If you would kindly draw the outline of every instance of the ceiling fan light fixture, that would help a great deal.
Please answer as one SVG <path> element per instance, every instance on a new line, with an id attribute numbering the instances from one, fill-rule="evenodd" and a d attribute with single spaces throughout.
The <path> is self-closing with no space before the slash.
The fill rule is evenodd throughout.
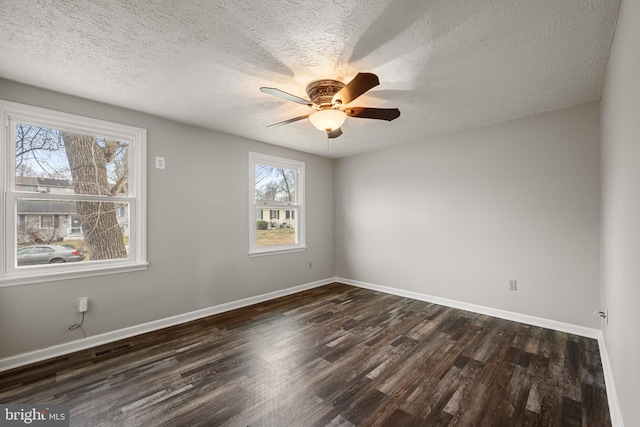
<path id="1" fill-rule="evenodd" d="M 340 110 L 332 109 L 326 109 L 314 112 L 310 116 L 309 114 L 309 119 L 314 126 L 318 129 L 322 131 L 332 131 L 337 129 L 341 127 L 345 121 L 347 117 L 346 113 Z"/>
<path id="2" fill-rule="evenodd" d="M 341 128 L 347 117 L 392 121 L 400 116 L 399 108 L 347 107 L 350 103 L 380 83 L 378 78 L 374 73 L 360 72 L 347 84 L 331 79 L 318 80 L 310 83 L 306 89 L 309 99 L 305 99 L 278 89 L 269 87 L 261 87 L 260 90 L 264 93 L 272 95 L 287 101 L 303 104 L 315 110 L 311 113 L 269 125 L 266 127 L 274 127 L 299 121 L 308 118 L 316 129 L 326 132 L 328 139 L 336 138 L 343 134 Z"/>

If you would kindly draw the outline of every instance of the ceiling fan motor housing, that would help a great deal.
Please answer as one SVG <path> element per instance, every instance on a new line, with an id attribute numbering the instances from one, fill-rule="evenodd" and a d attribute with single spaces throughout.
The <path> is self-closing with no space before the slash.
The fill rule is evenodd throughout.
<path id="1" fill-rule="evenodd" d="M 310 100 L 315 104 L 319 106 L 323 109 L 333 107 L 332 102 L 333 96 L 346 86 L 341 81 L 324 79 L 312 82 L 307 86 L 306 91 Z"/>
<path id="2" fill-rule="evenodd" d="M 278 126 L 308 119 L 317 129 L 326 131 L 329 138 L 336 138 L 342 134 L 341 127 L 347 117 L 392 121 L 400 116 L 399 108 L 388 108 L 384 109 L 367 107 L 344 107 L 380 83 L 378 78 L 375 74 L 367 72 L 360 72 L 347 84 L 340 81 L 329 79 L 318 80 L 310 83 L 306 88 L 308 100 L 272 87 L 260 87 L 261 91 L 288 101 L 304 105 L 313 108 L 314 112 L 270 125 L 268 127 Z"/>

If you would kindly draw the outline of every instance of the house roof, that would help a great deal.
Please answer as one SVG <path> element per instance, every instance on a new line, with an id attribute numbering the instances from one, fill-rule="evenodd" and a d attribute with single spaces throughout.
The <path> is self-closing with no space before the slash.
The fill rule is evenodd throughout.
<path id="1" fill-rule="evenodd" d="M 36 178 L 39 185 L 43 186 L 52 187 L 62 187 L 67 188 L 72 187 L 72 185 L 68 180 L 60 179 L 47 178 L 43 178 L 37 177 L 39 178 Z"/>
<path id="2" fill-rule="evenodd" d="M 140 111 L 210 129 L 336 158 L 417 140 L 436 135 L 599 100 L 620 0 L 400 0 L 321 0 L 301 2 L 286 0 L 238 0 L 223 2 L 181 0 L 120 2 L 72 0 L 54 0 L 37 2 L 7 1 L 0 10 L 3 32 L 0 42 L 0 75 L 8 79 Z M 381 84 L 356 100 L 352 106 L 399 107 L 402 115 L 393 122 L 348 118 L 341 137 L 330 141 L 306 120 L 270 129 L 267 125 L 312 112 L 307 107 L 259 92 L 260 86 L 275 87 L 303 98 L 308 83 L 320 79 L 336 79 L 347 82 L 364 70 L 378 74 Z"/>
<path id="3" fill-rule="evenodd" d="M 17 176 L 15 179 L 16 184 L 21 185 L 26 185 L 37 186 L 38 184 L 37 178 L 33 177 L 29 177 Z"/>
<path id="4" fill-rule="evenodd" d="M 18 199 L 17 210 L 19 214 L 62 214 L 66 215 L 75 214 L 77 211 L 76 206 L 76 202 L 72 201 L 62 201 L 40 200 L 32 200 Z"/>
<path id="5" fill-rule="evenodd" d="M 21 185 L 42 186 L 49 187 L 70 188 L 74 187 L 70 181 L 63 179 L 46 178 L 36 177 L 31 177 L 17 176 L 15 179 L 16 184 Z"/>

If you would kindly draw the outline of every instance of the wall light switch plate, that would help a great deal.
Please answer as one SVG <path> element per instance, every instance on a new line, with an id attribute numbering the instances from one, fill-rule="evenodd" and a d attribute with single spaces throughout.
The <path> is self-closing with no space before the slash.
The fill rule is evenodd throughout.
<path id="1" fill-rule="evenodd" d="M 155 165 L 156 169 L 165 169 L 165 159 L 164 157 L 156 156 L 155 159 Z"/>

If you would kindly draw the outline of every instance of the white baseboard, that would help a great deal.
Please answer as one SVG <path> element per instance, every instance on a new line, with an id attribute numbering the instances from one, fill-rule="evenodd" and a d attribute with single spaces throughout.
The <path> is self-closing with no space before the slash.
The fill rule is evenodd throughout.
<path id="1" fill-rule="evenodd" d="M 337 276 L 334 281 L 354 286 L 441 305 L 523 323 L 555 330 L 598 340 L 605 381 L 612 427 L 623 427 L 623 421 L 615 387 L 609 358 L 601 330 L 589 328 L 557 321 L 522 314 L 453 300 L 442 298 L 420 293 L 343 278 Z"/>
<path id="2" fill-rule="evenodd" d="M 395 295 L 423 301 L 491 316 L 527 324 L 569 333 L 594 339 L 598 339 L 600 332 L 599 330 L 552 320 L 537 317 L 464 302 L 457 301 L 406 290 L 383 286 L 337 277 L 334 281 L 342 283 Z"/>
<path id="3" fill-rule="evenodd" d="M 149 332 L 184 323 L 228 311 L 262 302 L 329 284 L 334 282 L 334 278 L 330 278 L 247 298 L 202 309 L 125 328 L 92 336 L 86 338 L 0 359 L 0 372 L 52 358 L 83 350 Z"/>
<path id="4" fill-rule="evenodd" d="M 603 333 L 600 331 L 598 341 L 604 374 L 608 402 L 611 421 L 613 427 L 623 427 L 624 425 L 620 406 L 613 377 L 613 374 Z"/>

